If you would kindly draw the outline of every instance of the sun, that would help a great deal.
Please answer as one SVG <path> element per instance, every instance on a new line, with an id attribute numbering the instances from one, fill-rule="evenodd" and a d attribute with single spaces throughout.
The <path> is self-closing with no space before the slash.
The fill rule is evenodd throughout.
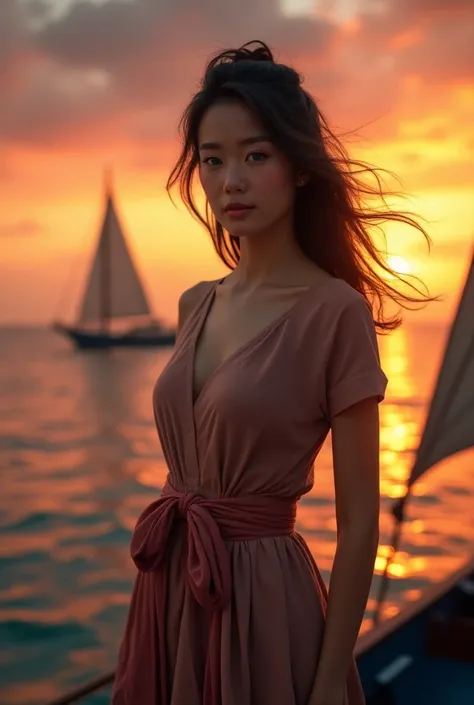
<path id="1" fill-rule="evenodd" d="M 392 255 L 387 257 L 387 265 L 394 271 L 399 274 L 404 275 L 408 275 L 412 273 L 413 269 L 409 261 L 401 256 L 396 255 Z"/>

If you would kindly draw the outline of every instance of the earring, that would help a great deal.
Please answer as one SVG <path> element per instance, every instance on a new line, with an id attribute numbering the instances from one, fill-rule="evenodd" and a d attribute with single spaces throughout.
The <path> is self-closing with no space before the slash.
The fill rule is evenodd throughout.
<path id="1" fill-rule="evenodd" d="M 300 187 L 304 186 L 306 183 L 306 179 L 303 177 L 301 177 L 297 182 L 297 186 Z"/>

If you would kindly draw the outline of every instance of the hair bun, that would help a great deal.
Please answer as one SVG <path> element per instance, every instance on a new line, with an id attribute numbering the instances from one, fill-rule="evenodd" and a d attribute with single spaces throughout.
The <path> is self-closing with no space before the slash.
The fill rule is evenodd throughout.
<path id="1" fill-rule="evenodd" d="M 237 61 L 241 60 L 264 61 L 274 63 L 274 58 L 270 49 L 265 43 L 259 40 L 253 40 L 243 45 L 237 52 L 238 55 L 235 60 Z M 258 45 L 254 49 L 250 49 L 249 47 L 254 44 Z"/>
<path id="2" fill-rule="evenodd" d="M 296 71 L 288 66 L 276 63 L 270 48 L 261 40 L 252 40 L 235 49 L 229 49 L 218 53 L 211 59 L 207 66 L 202 84 L 203 88 L 218 88 L 230 81 L 250 81 L 256 83 L 277 83 L 284 86 L 301 86 L 301 77 Z M 258 70 L 255 64 L 259 64 Z"/>
<path id="3" fill-rule="evenodd" d="M 244 61 L 264 62 L 275 63 L 272 53 L 268 46 L 264 42 L 257 40 L 253 40 L 236 49 L 230 49 L 220 52 L 212 58 L 208 65 L 207 70 L 211 70 L 217 66 L 224 64 L 233 64 Z M 249 48 L 253 45 L 258 45 L 253 48 Z"/>

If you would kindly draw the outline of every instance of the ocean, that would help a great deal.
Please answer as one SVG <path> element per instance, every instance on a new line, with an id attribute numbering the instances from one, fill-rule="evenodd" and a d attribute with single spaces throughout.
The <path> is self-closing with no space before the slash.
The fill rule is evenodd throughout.
<path id="1" fill-rule="evenodd" d="M 151 402 L 152 387 L 171 353 L 167 350 L 126 350 L 109 353 L 74 351 L 66 341 L 46 329 L 0 328 L 0 705 L 40 705 L 114 667 L 135 571 L 128 553 L 129 537 L 140 512 L 156 497 L 167 471 L 154 426 Z M 388 619 L 459 567 L 474 551 L 473 501 L 474 493 L 473 453 L 463 453 L 442 463 L 418 482 L 411 500 L 383 614 Z M 382 494 L 381 539 L 372 592 L 362 630 L 368 630 L 392 526 L 390 508 L 393 498 L 401 494 L 421 432 L 447 332 L 443 326 L 412 323 L 379 341 L 383 366 L 390 381 L 387 396 L 381 407 L 381 486 Z M 300 504 L 297 527 L 307 541 L 326 580 L 329 575 L 336 539 L 330 446 L 327 442 L 315 466 L 315 489 Z M 108 703 L 107 692 L 84 700 L 89 705 Z"/>

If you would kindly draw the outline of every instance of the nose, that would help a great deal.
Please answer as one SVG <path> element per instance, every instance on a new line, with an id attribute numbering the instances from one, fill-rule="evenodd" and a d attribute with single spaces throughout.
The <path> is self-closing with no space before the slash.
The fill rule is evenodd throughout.
<path id="1" fill-rule="evenodd" d="M 245 175 L 242 167 L 238 164 L 229 163 L 227 166 L 224 177 L 224 191 L 229 194 L 240 192 L 241 193 L 245 191 L 247 187 Z"/>

